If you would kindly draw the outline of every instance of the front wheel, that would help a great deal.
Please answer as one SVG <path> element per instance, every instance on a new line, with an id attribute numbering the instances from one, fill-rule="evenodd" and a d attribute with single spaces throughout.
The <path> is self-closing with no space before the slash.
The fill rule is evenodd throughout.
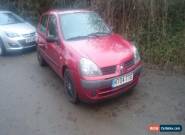
<path id="1" fill-rule="evenodd" d="M 70 102 L 76 104 L 78 101 L 77 93 L 72 79 L 70 72 L 67 68 L 64 73 L 64 81 L 65 93 L 67 97 Z"/>
<path id="2" fill-rule="evenodd" d="M 0 40 L 0 56 L 2 56 L 6 55 L 6 50 L 1 39 Z"/>

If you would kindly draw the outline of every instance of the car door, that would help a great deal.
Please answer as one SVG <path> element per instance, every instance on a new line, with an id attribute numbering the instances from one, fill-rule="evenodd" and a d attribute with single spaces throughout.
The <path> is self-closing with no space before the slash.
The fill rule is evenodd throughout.
<path id="1" fill-rule="evenodd" d="M 46 52 L 47 46 L 46 35 L 47 29 L 48 15 L 43 15 L 41 18 L 40 25 L 38 27 L 37 31 L 38 35 L 37 39 L 38 47 L 38 51 L 40 51 L 40 52 L 47 62 L 48 60 L 47 54 Z"/>
<path id="2" fill-rule="evenodd" d="M 60 62 L 61 47 L 60 40 L 58 35 L 59 35 L 57 27 L 57 19 L 55 15 L 49 15 L 48 25 L 47 30 L 47 37 L 49 37 L 53 39 L 56 39 L 56 41 L 51 42 L 47 42 L 47 51 L 46 51 L 48 55 L 50 63 L 50 64 L 56 72 L 60 72 L 61 62 L 60 64 L 61 60 Z"/>

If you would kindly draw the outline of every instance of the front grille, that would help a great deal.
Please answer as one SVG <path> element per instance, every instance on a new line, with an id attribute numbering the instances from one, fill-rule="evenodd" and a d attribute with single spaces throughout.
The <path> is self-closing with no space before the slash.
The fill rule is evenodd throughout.
<path id="1" fill-rule="evenodd" d="M 107 75 L 112 74 L 116 72 L 116 66 L 111 66 L 107 67 L 101 68 L 101 70 L 103 74 L 103 75 Z"/>
<path id="2" fill-rule="evenodd" d="M 34 31 L 33 33 L 23 34 L 23 37 L 27 38 L 28 37 L 32 37 L 36 36 L 36 33 Z"/>
<path id="3" fill-rule="evenodd" d="M 134 59 L 133 58 L 129 60 L 124 63 L 124 66 L 126 69 L 129 68 L 134 65 Z"/>
<path id="4" fill-rule="evenodd" d="M 23 47 L 27 47 L 35 45 L 36 44 L 35 40 L 34 42 L 25 43 L 27 42 L 24 40 L 19 40 L 19 42 Z"/>

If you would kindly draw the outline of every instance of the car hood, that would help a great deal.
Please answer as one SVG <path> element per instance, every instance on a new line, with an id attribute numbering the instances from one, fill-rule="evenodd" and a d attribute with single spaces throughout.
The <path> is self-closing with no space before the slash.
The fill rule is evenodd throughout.
<path id="1" fill-rule="evenodd" d="M 20 23 L 16 24 L 2 25 L 0 26 L 0 30 L 4 31 L 5 32 L 10 32 L 20 34 L 26 34 L 31 33 L 36 31 L 35 26 L 34 28 L 31 24 L 27 23 Z"/>
<path id="2" fill-rule="evenodd" d="M 68 44 L 71 48 L 73 48 L 76 52 L 80 54 L 81 57 L 85 57 L 88 58 L 98 65 L 99 67 L 103 67 L 120 64 L 122 62 L 126 59 L 133 57 L 133 51 L 132 51 L 130 43 L 125 40 L 120 36 L 115 34 L 112 34 L 112 35 L 101 37 L 97 37 L 91 38 L 75 41 L 69 41 Z"/>

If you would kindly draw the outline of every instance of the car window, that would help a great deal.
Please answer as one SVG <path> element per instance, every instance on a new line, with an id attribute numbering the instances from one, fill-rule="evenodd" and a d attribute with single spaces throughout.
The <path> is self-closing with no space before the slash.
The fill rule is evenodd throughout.
<path id="1" fill-rule="evenodd" d="M 48 36 L 53 37 L 57 37 L 56 24 L 57 24 L 56 19 L 57 18 L 53 15 L 52 14 L 49 18 L 48 29 Z"/>
<path id="2" fill-rule="evenodd" d="M 40 31 L 44 33 L 46 32 L 47 22 L 48 16 L 44 15 L 46 16 L 43 16 L 41 20 Z"/>
<path id="3" fill-rule="evenodd" d="M 23 23 L 24 22 L 23 19 L 22 19 L 14 14 L 12 13 L 0 13 L 0 25 L 6 25 L 19 23 Z"/>

